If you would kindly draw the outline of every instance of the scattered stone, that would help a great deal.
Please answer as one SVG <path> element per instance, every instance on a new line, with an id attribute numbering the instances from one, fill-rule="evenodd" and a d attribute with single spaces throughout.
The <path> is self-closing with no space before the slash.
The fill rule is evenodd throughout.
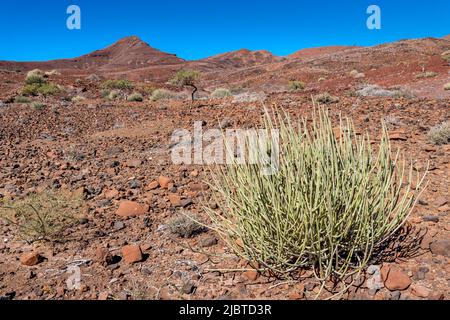
<path id="1" fill-rule="evenodd" d="M 199 241 L 199 246 L 203 248 L 210 247 L 216 245 L 218 243 L 218 239 L 215 237 L 211 236 L 211 237 L 206 238 Z"/>
<path id="2" fill-rule="evenodd" d="M 192 294 L 196 288 L 194 283 L 192 281 L 188 281 L 184 283 L 182 287 L 182 292 L 185 294 Z"/>
<path id="3" fill-rule="evenodd" d="M 135 168 L 139 167 L 142 163 L 142 161 L 138 159 L 132 159 L 127 161 L 126 162 L 126 166 L 130 168 Z"/>
<path id="4" fill-rule="evenodd" d="M 176 194 L 170 194 L 169 196 L 169 200 L 172 206 L 175 207 L 180 207 L 181 205 L 181 196 L 180 196 Z"/>
<path id="5" fill-rule="evenodd" d="M 160 186 L 158 181 L 151 181 L 153 182 L 149 183 L 146 189 L 149 190 L 154 190 L 158 188 Z"/>
<path id="6" fill-rule="evenodd" d="M 424 216 L 423 219 L 424 222 L 431 222 L 438 223 L 439 221 L 439 217 L 435 216 Z"/>
<path id="7" fill-rule="evenodd" d="M 191 177 L 198 177 L 199 173 L 198 170 L 193 170 L 190 174 Z"/>
<path id="8" fill-rule="evenodd" d="M 400 300 L 401 296 L 401 292 L 399 291 L 394 291 L 390 293 L 389 299 L 392 300 Z"/>
<path id="9" fill-rule="evenodd" d="M 137 189 L 141 187 L 142 185 L 142 184 L 139 180 L 134 179 L 130 181 L 129 180 L 128 186 L 129 184 L 130 189 Z"/>
<path id="10" fill-rule="evenodd" d="M 98 297 L 98 300 L 103 301 L 104 301 L 108 300 L 109 296 L 109 293 L 105 291 L 105 292 L 100 293 Z"/>
<path id="11" fill-rule="evenodd" d="M 172 180 L 169 178 L 164 176 L 160 176 L 158 180 L 158 182 L 161 188 L 164 189 L 168 189 L 168 186 L 170 182 L 171 184 Z"/>
<path id="12" fill-rule="evenodd" d="M 436 199 L 433 203 L 436 207 L 440 207 L 444 206 L 448 203 L 448 199 L 444 197 L 440 197 Z"/>
<path id="13" fill-rule="evenodd" d="M 258 277 L 259 275 L 257 271 L 255 270 L 247 270 L 249 271 L 245 271 L 243 274 L 244 277 L 251 281 L 255 281 Z"/>
<path id="14" fill-rule="evenodd" d="M 116 213 L 120 216 L 125 217 L 129 217 L 138 216 L 146 214 L 149 210 L 149 206 L 148 205 L 144 205 L 131 201 L 122 201 L 120 204 L 118 209 Z"/>
<path id="15" fill-rule="evenodd" d="M 438 255 L 447 256 L 445 257 L 450 257 L 450 240 L 438 240 L 433 242 L 432 242 L 429 247 L 432 253 Z"/>
<path id="16" fill-rule="evenodd" d="M 394 268 L 390 268 L 388 272 L 386 277 L 387 277 L 384 284 L 386 288 L 390 290 L 391 291 L 402 291 L 407 289 L 411 284 L 411 280 L 409 276 L 402 271 L 398 269 Z"/>
<path id="17" fill-rule="evenodd" d="M 419 285 L 413 285 L 412 288 L 412 294 L 418 297 L 423 298 L 427 298 L 430 294 L 431 292 L 432 291 L 427 288 L 423 286 Z"/>
<path id="18" fill-rule="evenodd" d="M 99 262 L 101 264 L 106 266 L 114 263 L 114 258 L 110 251 L 106 248 L 98 248 L 95 253 L 95 261 Z"/>
<path id="19" fill-rule="evenodd" d="M 136 245 L 128 245 L 122 248 L 122 253 L 123 259 L 126 263 L 131 264 L 135 263 L 140 262 L 144 259 L 143 258 L 142 252 L 140 246 Z"/>
<path id="20" fill-rule="evenodd" d="M 21 256 L 20 261 L 23 265 L 29 266 L 33 266 L 39 264 L 42 260 L 42 258 L 38 253 L 34 252 L 29 252 L 31 253 L 27 253 Z"/>
<path id="21" fill-rule="evenodd" d="M 125 223 L 121 221 L 116 221 L 114 224 L 113 228 L 118 231 L 119 230 L 121 230 L 125 228 Z"/>

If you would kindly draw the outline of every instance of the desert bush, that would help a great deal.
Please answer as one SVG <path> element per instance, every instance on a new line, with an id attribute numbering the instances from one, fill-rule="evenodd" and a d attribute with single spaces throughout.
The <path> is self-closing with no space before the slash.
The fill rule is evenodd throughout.
<path id="1" fill-rule="evenodd" d="M 60 91 L 59 87 L 53 84 L 44 82 L 46 83 L 41 83 L 29 84 L 25 85 L 22 90 L 22 95 L 27 96 L 34 96 L 41 95 L 45 96 L 52 95 L 59 93 Z"/>
<path id="2" fill-rule="evenodd" d="M 42 84 L 46 83 L 46 79 L 42 75 L 35 73 L 30 73 L 32 74 L 28 74 L 25 80 L 26 85 Z"/>
<path id="3" fill-rule="evenodd" d="M 184 238 L 191 238 L 203 232 L 206 230 L 204 226 L 198 222 L 197 223 L 198 218 L 192 218 L 182 215 L 184 216 L 177 217 L 171 220 L 167 225 L 168 231 L 173 235 Z"/>
<path id="4" fill-rule="evenodd" d="M 106 89 L 101 89 L 100 92 L 101 97 L 107 99 L 110 93 L 110 90 Z"/>
<path id="5" fill-rule="evenodd" d="M 441 55 L 442 58 L 446 61 L 450 63 L 450 50 L 443 52 Z"/>
<path id="6" fill-rule="evenodd" d="M 7 199 L 0 203 L 0 213 L 1 217 L 18 228 L 20 234 L 24 239 L 29 241 L 44 240 L 50 241 L 57 240 L 61 237 L 63 231 L 76 222 L 77 215 L 81 213 L 83 201 L 81 196 L 74 196 L 67 193 L 52 191 L 44 191 L 44 192 L 29 195 L 24 199 L 12 201 Z"/>
<path id="7" fill-rule="evenodd" d="M 14 100 L 17 103 L 30 103 L 30 99 L 28 97 L 22 96 L 16 96 Z"/>
<path id="8" fill-rule="evenodd" d="M 148 86 L 147 87 L 143 87 L 142 89 L 143 93 L 147 96 L 151 96 L 156 89 L 156 88 Z"/>
<path id="9" fill-rule="evenodd" d="M 171 91 L 164 89 L 155 89 L 151 97 L 152 100 L 155 101 L 172 99 L 174 96 L 174 95 Z"/>
<path id="10" fill-rule="evenodd" d="M 46 83 L 44 84 L 39 86 L 38 90 L 37 90 L 39 94 L 44 96 L 53 95 L 59 93 L 60 91 L 59 87 L 51 83 Z"/>
<path id="11" fill-rule="evenodd" d="M 205 208 L 212 222 L 211 229 L 216 231 L 235 253 L 245 260 L 259 263 L 263 267 L 281 276 L 301 268 L 313 268 L 318 279 L 325 281 L 331 277 L 341 279 L 363 269 L 369 262 L 375 249 L 383 248 L 394 233 L 400 229 L 412 210 L 422 189 L 423 177 L 414 182 L 412 166 L 406 170 L 405 163 L 398 154 L 393 158 L 387 130 L 383 130 L 382 139 L 376 151 L 372 148 L 369 135 L 356 136 L 351 120 L 341 119 L 338 137 L 326 110 L 320 110 L 310 122 L 305 119 L 294 125 L 288 116 L 278 115 L 274 117 L 266 115 L 264 125 L 268 130 L 279 129 L 279 160 L 275 164 L 261 161 L 255 164 L 241 164 L 235 163 L 212 170 L 212 184 L 214 201 L 219 204 L 219 210 Z M 267 150 L 253 150 L 257 159 L 266 157 L 276 147 L 269 143 Z M 267 176 L 267 168 L 274 169 Z"/>
<path id="12" fill-rule="evenodd" d="M 231 91 L 225 88 L 217 88 L 211 93 L 211 97 L 217 99 L 225 98 L 228 97 L 232 96 L 232 95 Z"/>
<path id="13" fill-rule="evenodd" d="M 413 94 L 409 91 L 405 89 L 395 89 L 389 90 L 381 88 L 377 85 L 365 85 L 355 92 L 358 96 L 369 97 L 392 97 L 397 98 L 402 97 L 409 98 L 413 96 Z"/>
<path id="14" fill-rule="evenodd" d="M 31 105 L 32 109 L 37 110 L 41 110 L 45 108 L 46 106 L 45 104 L 38 102 L 33 102 Z"/>
<path id="15" fill-rule="evenodd" d="M 74 97 L 70 100 L 75 103 L 81 102 L 85 100 L 86 100 L 86 98 L 82 96 L 77 95 L 77 96 Z"/>
<path id="16" fill-rule="evenodd" d="M 426 78 L 436 77 L 437 75 L 437 73 L 435 72 L 428 71 L 426 72 L 422 72 L 415 75 L 415 76 L 417 79 Z"/>
<path id="17" fill-rule="evenodd" d="M 428 134 L 428 138 L 431 143 L 435 145 L 440 145 L 449 144 L 450 142 L 450 121 L 446 121 L 431 128 Z"/>
<path id="18" fill-rule="evenodd" d="M 314 97 L 314 101 L 320 104 L 328 104 L 335 103 L 339 102 L 339 98 L 335 96 L 333 96 L 328 93 L 324 93 L 317 95 Z"/>
<path id="19" fill-rule="evenodd" d="M 450 90 L 450 81 L 448 84 L 447 82 L 444 86 L 444 90 Z"/>
<path id="20" fill-rule="evenodd" d="M 134 88 L 134 84 L 131 82 L 127 80 L 119 79 L 115 79 L 117 80 L 109 80 L 105 81 L 102 85 L 102 88 L 107 89 L 114 90 L 112 89 L 121 90 L 131 90 Z"/>
<path id="21" fill-rule="evenodd" d="M 295 80 L 294 81 L 290 81 L 288 85 L 288 90 L 292 92 L 304 90 L 305 86 L 304 82 Z"/>
<path id="22" fill-rule="evenodd" d="M 178 71 L 173 79 L 170 80 L 170 84 L 182 87 L 187 86 L 193 88 L 193 90 L 191 93 L 191 99 L 193 102 L 195 98 L 195 94 L 198 90 L 197 86 L 198 86 L 197 82 L 201 75 L 199 71 L 183 69 Z"/>
<path id="23" fill-rule="evenodd" d="M 132 94 L 127 97 L 127 101 L 137 102 L 141 102 L 143 101 L 143 97 L 142 94 L 138 93 L 134 93 Z"/>
<path id="24" fill-rule="evenodd" d="M 123 94 L 118 90 L 113 90 L 109 92 L 108 97 L 107 95 L 108 100 L 115 100 L 121 96 Z"/>

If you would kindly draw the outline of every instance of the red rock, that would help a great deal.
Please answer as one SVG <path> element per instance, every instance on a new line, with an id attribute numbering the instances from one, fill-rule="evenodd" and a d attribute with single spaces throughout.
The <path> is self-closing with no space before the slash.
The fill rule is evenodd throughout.
<path id="1" fill-rule="evenodd" d="M 419 285 L 413 285 L 412 288 L 412 294 L 418 297 L 423 298 L 427 298 L 430 294 L 431 292 L 432 291 L 427 288 L 423 286 Z"/>
<path id="2" fill-rule="evenodd" d="M 198 170 L 193 170 L 190 174 L 191 177 L 198 177 L 199 173 Z"/>
<path id="3" fill-rule="evenodd" d="M 158 181 L 154 181 L 150 183 L 149 183 L 147 187 L 147 190 L 154 190 L 158 188 L 159 187 L 159 183 Z"/>
<path id="4" fill-rule="evenodd" d="M 131 264 L 142 261 L 143 259 L 142 252 L 140 246 L 136 245 L 128 245 L 122 248 L 122 255 L 123 259 L 126 263 Z"/>
<path id="5" fill-rule="evenodd" d="M 390 268 L 389 272 L 388 272 L 386 281 L 385 282 L 385 287 L 391 291 L 402 291 L 407 289 L 411 284 L 411 280 L 409 276 L 402 271 L 398 269 L 394 268 Z"/>
<path id="6" fill-rule="evenodd" d="M 120 216 L 125 217 L 129 217 L 138 216 L 146 214 L 149 210 L 149 206 L 147 205 L 140 204 L 132 201 L 122 201 L 120 204 L 118 209 L 116 213 Z"/>
<path id="7" fill-rule="evenodd" d="M 103 301 L 104 301 L 108 300 L 109 296 L 109 293 L 105 291 L 105 292 L 100 293 L 98 297 L 98 300 Z"/>
<path id="8" fill-rule="evenodd" d="M 389 136 L 390 140 L 396 140 L 405 141 L 408 139 L 403 131 L 391 131 L 390 133 L 389 131 Z"/>
<path id="9" fill-rule="evenodd" d="M 160 187 L 164 189 L 168 189 L 168 185 L 173 181 L 169 178 L 164 176 L 160 176 L 158 180 Z"/>
<path id="10" fill-rule="evenodd" d="M 444 206 L 440 206 L 438 209 L 438 211 L 443 212 L 445 212 L 450 211 L 450 206 L 448 205 L 442 205 Z"/>
<path id="11" fill-rule="evenodd" d="M 111 264 L 113 260 L 113 257 L 109 250 L 106 248 L 97 248 L 96 252 L 95 253 L 95 261 L 96 261 L 102 264 L 107 265 Z"/>
<path id="12" fill-rule="evenodd" d="M 131 159 L 127 161 L 126 162 L 126 166 L 130 168 L 135 168 L 139 167 L 142 163 L 142 161 L 138 159 Z"/>
<path id="13" fill-rule="evenodd" d="M 39 264 L 41 261 L 41 257 L 38 253 L 32 252 L 31 252 L 25 254 L 20 257 L 20 262 L 24 265 L 29 266 L 33 266 Z"/>
<path id="14" fill-rule="evenodd" d="M 447 204 L 448 203 L 448 199 L 444 197 L 440 197 L 436 199 L 433 203 L 436 207 L 441 207 Z"/>
<path id="15" fill-rule="evenodd" d="M 255 270 L 249 270 L 243 273 L 244 277 L 251 281 L 255 281 L 258 277 L 258 272 Z"/>
<path id="16" fill-rule="evenodd" d="M 387 265 L 383 265 L 380 270 L 382 281 L 385 282 L 387 280 L 390 269 L 391 268 Z"/>
<path id="17" fill-rule="evenodd" d="M 169 200 L 172 206 L 177 207 L 181 206 L 181 202 L 182 200 L 180 196 L 176 194 L 170 194 L 169 196 Z"/>
<path id="18" fill-rule="evenodd" d="M 434 254 L 450 257 L 450 240 L 438 240 L 433 242 L 432 242 L 429 247 L 432 253 Z"/>
<path id="19" fill-rule="evenodd" d="M 113 199 L 118 197 L 119 195 L 119 191 L 116 189 L 112 189 L 107 191 L 106 191 L 104 195 L 105 197 L 105 198 L 109 199 Z"/>

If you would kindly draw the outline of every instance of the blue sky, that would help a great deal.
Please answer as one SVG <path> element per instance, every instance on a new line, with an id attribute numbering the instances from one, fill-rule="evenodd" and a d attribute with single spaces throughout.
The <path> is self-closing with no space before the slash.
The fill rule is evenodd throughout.
<path id="1" fill-rule="evenodd" d="M 432 36 L 441 37 L 450 33 L 450 0 L 444 0 L 288 0 L 183 0 L 45 0 L 1 0 L 0 5 L 0 60 L 28 61 L 75 57 L 107 46 L 125 36 L 137 35 L 154 47 L 187 59 L 197 59 L 224 52 L 245 48 L 253 50 L 266 49 L 278 55 L 286 55 L 303 48 L 331 45 L 371 45 L 403 39 Z M 366 8 L 373 3 L 381 7 L 382 13 L 382 30 L 369 30 L 366 26 Z M 73 3 L 81 8 L 82 30 L 68 30 L 66 26 L 66 8 Z"/>

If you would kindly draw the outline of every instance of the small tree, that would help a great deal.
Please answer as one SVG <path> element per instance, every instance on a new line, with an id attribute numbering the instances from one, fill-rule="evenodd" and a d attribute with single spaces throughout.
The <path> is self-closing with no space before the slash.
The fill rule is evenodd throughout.
<path id="1" fill-rule="evenodd" d="M 179 70 L 175 76 L 170 82 L 170 84 L 182 87 L 184 86 L 188 86 L 193 88 L 193 90 L 191 96 L 192 101 L 196 100 L 195 99 L 195 94 L 198 90 L 197 85 L 196 83 L 200 76 L 200 74 L 198 71 L 190 70 Z"/>

